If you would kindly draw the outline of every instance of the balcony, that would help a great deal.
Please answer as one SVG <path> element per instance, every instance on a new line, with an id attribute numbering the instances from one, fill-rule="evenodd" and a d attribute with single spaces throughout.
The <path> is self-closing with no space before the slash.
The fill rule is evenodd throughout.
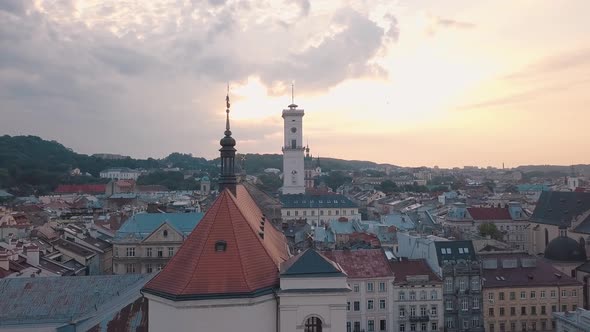
<path id="1" fill-rule="evenodd" d="M 426 315 L 427 316 L 410 316 L 409 320 L 411 321 L 409 322 L 427 322 L 431 319 L 428 318 L 430 317 Z"/>

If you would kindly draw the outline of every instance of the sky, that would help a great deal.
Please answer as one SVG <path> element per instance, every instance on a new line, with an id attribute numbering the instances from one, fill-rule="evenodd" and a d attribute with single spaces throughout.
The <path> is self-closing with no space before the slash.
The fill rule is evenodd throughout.
<path id="1" fill-rule="evenodd" d="M 587 17 L 590 0 L 515 0 L 483 1 L 461 0 L 361 0 L 339 1 L 317 0 L 0 0 L 0 134 L 33 135 L 57 141 L 81 153 L 115 153 L 137 157 L 163 157 L 175 151 L 211 158 L 216 158 L 224 128 L 226 84 L 230 86 L 232 129 L 239 153 L 280 153 L 283 133 L 281 111 L 291 102 L 291 86 L 293 82 L 295 103 L 305 110 L 304 135 L 313 155 L 389 163 L 404 166 L 512 166 L 534 164 L 590 164 L 590 28 Z"/>

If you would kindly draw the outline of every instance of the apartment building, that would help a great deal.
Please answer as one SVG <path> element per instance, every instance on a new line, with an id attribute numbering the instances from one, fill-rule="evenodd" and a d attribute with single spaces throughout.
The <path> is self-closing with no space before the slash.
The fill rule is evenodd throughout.
<path id="1" fill-rule="evenodd" d="M 502 254 L 498 255 L 486 255 L 482 260 L 484 282 L 483 286 L 484 306 L 484 316 L 487 332 L 521 331 L 554 331 L 556 327 L 553 318 L 552 314 L 558 312 L 574 311 L 583 305 L 583 284 L 558 270 L 545 260 L 524 254 Z"/>
<path id="2" fill-rule="evenodd" d="M 395 276 L 395 280 L 393 284 L 392 302 L 395 325 L 393 331 L 444 331 L 442 284 L 441 279 L 430 269 L 425 260 L 403 260 L 391 262 L 391 268 Z"/>
<path id="3" fill-rule="evenodd" d="M 347 305 L 347 332 L 371 332 L 398 331 L 394 323 L 394 314 L 392 306 L 393 286 L 394 276 L 384 252 L 380 249 L 359 249 L 357 250 L 335 250 L 322 252 L 326 257 L 340 265 L 348 276 L 348 282 L 352 291 L 348 294 Z"/>
<path id="4" fill-rule="evenodd" d="M 133 216 L 125 222 L 117 232 L 113 240 L 113 274 L 151 273 L 162 269 L 175 254 L 186 238 L 201 220 L 203 213 L 141 213 Z"/>

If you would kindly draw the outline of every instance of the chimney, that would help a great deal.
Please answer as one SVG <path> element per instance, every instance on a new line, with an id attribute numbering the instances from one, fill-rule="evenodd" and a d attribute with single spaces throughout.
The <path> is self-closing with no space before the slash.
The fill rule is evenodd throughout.
<path id="1" fill-rule="evenodd" d="M 5 250 L 1 250 L 3 251 L 0 251 L 0 269 L 2 269 L 8 271 L 9 269 L 9 263 L 8 254 Z"/>
<path id="2" fill-rule="evenodd" d="M 35 267 L 39 266 L 39 249 L 36 245 L 32 244 L 28 244 L 30 245 L 25 246 L 24 251 L 25 254 L 27 258 L 26 257 L 26 262 L 31 265 Z"/>

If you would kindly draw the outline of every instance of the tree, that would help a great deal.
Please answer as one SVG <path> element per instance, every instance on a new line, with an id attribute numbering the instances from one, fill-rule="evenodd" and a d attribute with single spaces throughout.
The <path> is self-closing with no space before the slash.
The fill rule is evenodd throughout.
<path id="1" fill-rule="evenodd" d="M 399 189 L 395 182 L 394 182 L 390 180 L 386 180 L 380 183 L 379 190 L 380 190 L 387 194 L 399 191 Z"/>
<path id="2" fill-rule="evenodd" d="M 502 232 L 498 230 L 495 224 L 491 223 L 484 223 L 479 226 L 479 231 L 480 235 L 485 237 L 489 236 L 493 239 L 498 240 L 502 240 L 503 236 Z"/>
<path id="3" fill-rule="evenodd" d="M 352 178 L 348 177 L 344 172 L 340 171 L 333 171 L 326 175 L 322 176 L 321 179 L 328 187 L 332 188 L 332 190 L 336 191 L 338 187 L 346 183 L 352 182 Z"/>

